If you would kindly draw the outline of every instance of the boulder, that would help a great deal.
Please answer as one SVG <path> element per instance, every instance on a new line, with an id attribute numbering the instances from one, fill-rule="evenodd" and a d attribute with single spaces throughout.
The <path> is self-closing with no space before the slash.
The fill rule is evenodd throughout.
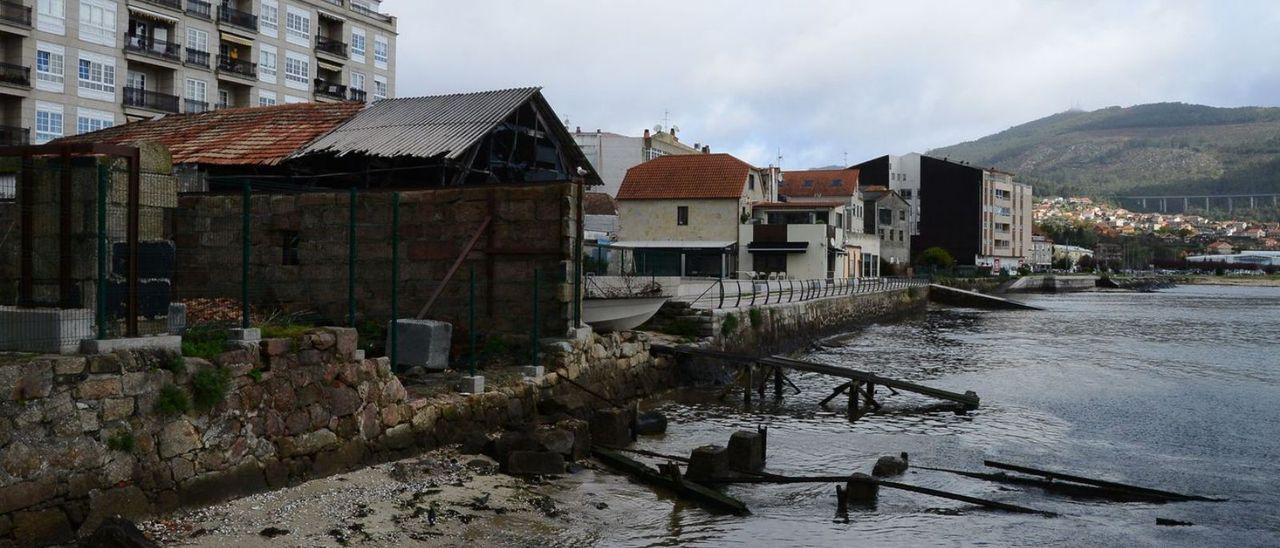
<path id="1" fill-rule="evenodd" d="M 653 435 L 662 434 L 666 431 L 668 422 L 666 417 L 661 413 L 654 411 L 649 411 L 639 415 L 636 422 L 636 431 L 637 435 Z"/>
<path id="2" fill-rule="evenodd" d="M 878 495 L 879 486 L 872 477 L 865 474 L 855 473 L 850 476 L 846 484 L 845 491 L 846 500 L 849 504 L 862 505 L 874 504 Z"/>
<path id="3" fill-rule="evenodd" d="M 900 475 L 904 473 L 909 468 L 908 455 L 905 451 L 898 456 L 883 456 L 878 459 L 873 468 L 872 475 L 876 477 L 884 477 Z"/>
<path id="4" fill-rule="evenodd" d="M 575 437 L 573 433 L 565 430 L 557 429 L 544 429 L 535 433 L 534 437 L 545 450 L 561 454 L 567 458 L 573 458 L 575 451 Z"/>
<path id="5" fill-rule="evenodd" d="M 544 451 L 513 451 L 508 455 L 506 472 L 515 475 L 558 475 L 565 473 L 565 462 L 563 456 L 559 453 Z"/>
<path id="6" fill-rule="evenodd" d="M 631 429 L 631 416 L 628 410 L 616 408 L 608 408 L 596 411 L 592 416 L 590 422 L 590 430 L 593 443 L 610 447 L 624 447 L 630 444 L 633 440 Z"/>

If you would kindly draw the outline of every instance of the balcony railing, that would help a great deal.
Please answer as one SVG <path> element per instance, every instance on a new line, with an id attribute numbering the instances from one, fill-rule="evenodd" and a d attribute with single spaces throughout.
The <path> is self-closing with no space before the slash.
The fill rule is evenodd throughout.
<path id="1" fill-rule="evenodd" d="M 183 112 L 189 114 L 195 114 L 207 112 L 210 110 L 210 104 L 205 101 L 201 101 L 190 99 L 183 99 L 184 107 Z"/>
<path id="2" fill-rule="evenodd" d="M 227 55 L 218 55 L 218 70 L 222 72 L 226 72 L 250 78 L 256 78 L 256 63 L 235 59 Z"/>
<path id="3" fill-rule="evenodd" d="M 0 81 L 7 84 L 21 86 L 25 87 L 30 86 L 30 67 L 9 63 L 0 63 Z"/>
<path id="4" fill-rule="evenodd" d="M 15 146 L 28 145 L 30 142 L 30 129 L 13 126 L 0 126 L 0 145 L 7 146 Z"/>
<path id="5" fill-rule="evenodd" d="M 326 81 L 322 79 L 314 79 L 315 93 L 321 96 L 342 100 L 346 100 L 347 96 L 347 86 L 340 84 Z"/>
<path id="6" fill-rule="evenodd" d="M 353 101 L 363 102 L 367 102 L 367 91 L 358 89 L 352 88 L 349 91 L 350 100 Z"/>
<path id="7" fill-rule="evenodd" d="M 182 7 L 181 0 L 142 0 L 145 2 L 156 5 L 170 8 L 175 10 L 182 11 Z"/>
<path id="8" fill-rule="evenodd" d="M 187 0 L 186 13 L 191 16 L 206 19 L 212 19 L 212 4 L 201 0 Z"/>
<path id="9" fill-rule="evenodd" d="M 326 2 L 339 7 L 343 6 L 343 0 L 323 0 Z"/>
<path id="10" fill-rule="evenodd" d="M 341 57 L 347 57 L 347 50 L 348 46 L 345 42 L 322 36 L 316 35 L 316 50 L 322 52 Z"/>
<path id="11" fill-rule="evenodd" d="M 166 112 L 175 113 L 179 112 L 179 97 L 173 95 L 132 87 L 123 87 L 124 105 L 128 107 L 137 107 Z"/>
<path id="12" fill-rule="evenodd" d="M 352 3 L 350 8 L 353 12 L 383 21 L 391 21 L 391 16 L 387 15 L 357 4 Z"/>
<path id="13" fill-rule="evenodd" d="M 210 53 L 208 52 L 186 47 L 186 62 L 189 64 L 208 68 L 210 65 Z"/>
<path id="14" fill-rule="evenodd" d="M 258 20 L 257 16 L 251 13 L 223 6 L 218 7 L 218 22 L 225 23 L 234 26 L 257 32 L 258 28 Z"/>
<path id="15" fill-rule="evenodd" d="M 152 37 L 125 34 L 125 50 L 177 62 L 182 62 L 181 52 L 183 47 L 179 44 L 156 39 Z"/>
<path id="16" fill-rule="evenodd" d="M 9 1 L 0 1 L 0 22 L 26 27 L 31 27 L 32 23 L 32 8 L 22 5 L 21 3 Z"/>

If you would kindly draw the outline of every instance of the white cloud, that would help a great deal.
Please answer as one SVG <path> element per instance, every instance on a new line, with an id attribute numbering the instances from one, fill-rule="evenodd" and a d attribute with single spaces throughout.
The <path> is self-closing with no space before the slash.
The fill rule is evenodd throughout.
<path id="1" fill-rule="evenodd" d="M 1035 1 L 893 2 L 700 0 L 592 1 L 541 0 L 454 2 L 414 0 L 385 0 L 383 9 L 399 17 L 398 94 L 404 96 L 540 84 L 559 115 L 584 128 L 636 134 L 660 121 L 667 110 L 687 141 L 699 141 L 761 165 L 771 162 L 781 148 L 788 168 L 840 163 L 846 151 L 851 162 L 884 154 L 928 149 L 978 137 L 1071 107 L 1095 108 L 1160 101 L 1184 101 L 1226 106 L 1271 103 L 1280 77 L 1280 43 L 1272 36 L 1280 21 L 1280 3 L 1185 1 Z"/>

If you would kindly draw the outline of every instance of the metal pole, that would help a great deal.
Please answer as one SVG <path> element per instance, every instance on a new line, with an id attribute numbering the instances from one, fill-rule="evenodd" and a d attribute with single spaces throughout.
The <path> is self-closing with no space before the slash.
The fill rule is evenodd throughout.
<path id="1" fill-rule="evenodd" d="M 470 268 L 469 285 L 468 320 L 469 350 L 469 375 L 473 377 L 476 375 L 476 341 L 475 318 L 475 298 L 476 282 L 474 265 Z"/>
<path id="2" fill-rule="evenodd" d="M 103 339 L 107 338 L 106 289 L 108 264 L 107 259 L 107 208 L 109 171 L 106 165 L 98 164 L 97 210 L 97 256 L 96 311 L 97 339 Z"/>
<path id="3" fill-rule="evenodd" d="M 348 265 L 348 324 L 350 328 L 356 326 L 356 299 L 355 295 L 357 246 L 356 241 L 356 223 L 357 211 L 356 207 L 357 191 L 356 186 L 351 186 L 349 194 L 349 225 L 348 238 L 349 242 Z"/>
<path id="4" fill-rule="evenodd" d="M 400 196 L 398 192 L 392 192 L 391 260 L 391 286 L 390 290 L 391 308 L 391 326 L 390 331 L 391 345 L 390 354 L 392 369 L 398 369 L 398 292 L 399 270 L 399 204 Z"/>
<path id="5" fill-rule="evenodd" d="M 246 329 L 250 327 L 249 280 L 250 270 L 249 266 L 251 247 L 250 227 L 251 217 L 251 185 L 247 179 L 242 186 L 242 267 L 241 272 L 242 276 L 241 291 L 241 327 Z"/>
<path id="6" fill-rule="evenodd" d="M 534 269 L 533 298 L 533 319 L 531 341 L 531 353 L 532 365 L 536 367 L 540 365 L 539 346 L 540 337 L 539 332 L 540 316 L 539 301 L 540 269 Z"/>

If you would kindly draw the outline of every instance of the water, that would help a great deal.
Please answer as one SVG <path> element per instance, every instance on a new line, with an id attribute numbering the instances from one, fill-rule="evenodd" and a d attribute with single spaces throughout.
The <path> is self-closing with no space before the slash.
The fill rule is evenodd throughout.
<path id="1" fill-rule="evenodd" d="M 845 397 L 832 401 L 833 416 L 816 412 L 816 404 L 838 383 L 833 379 L 799 373 L 792 377 L 804 392 L 744 410 L 739 391 L 722 404 L 714 397 L 718 391 L 686 391 L 655 405 L 673 420 L 666 436 L 641 440 L 638 447 L 681 455 L 704 443 L 725 443 L 733 429 L 769 425 L 768 471 L 791 475 L 827 475 L 869 470 L 876 457 L 907 450 L 916 464 L 982 471 L 981 460 L 990 458 L 1182 492 L 1225 497 L 1231 501 L 1161 504 L 1081 501 L 921 469 L 903 476 L 905 482 L 1057 512 L 1064 517 L 1048 518 L 987 511 L 963 503 L 883 489 L 877 509 L 853 512 L 847 523 L 835 520 L 834 485 L 744 485 L 727 490 L 754 510 L 750 517 L 716 516 L 611 475 L 597 474 L 569 495 L 602 497 L 621 520 L 607 528 L 592 527 L 566 532 L 565 544 L 592 543 L 614 546 L 970 546 L 1280 546 L 1280 288 L 1189 286 L 1153 293 L 1080 293 L 1029 298 L 1047 312 L 1001 312 L 937 309 L 909 322 L 871 327 L 838 346 L 809 355 L 809 359 L 858 368 L 956 391 L 974 390 L 982 396 L 982 408 L 966 416 L 931 408 L 928 400 L 906 394 L 885 398 L 886 410 L 851 424 L 842 417 Z M 1155 526 L 1157 516 L 1195 523 L 1189 527 Z"/>

